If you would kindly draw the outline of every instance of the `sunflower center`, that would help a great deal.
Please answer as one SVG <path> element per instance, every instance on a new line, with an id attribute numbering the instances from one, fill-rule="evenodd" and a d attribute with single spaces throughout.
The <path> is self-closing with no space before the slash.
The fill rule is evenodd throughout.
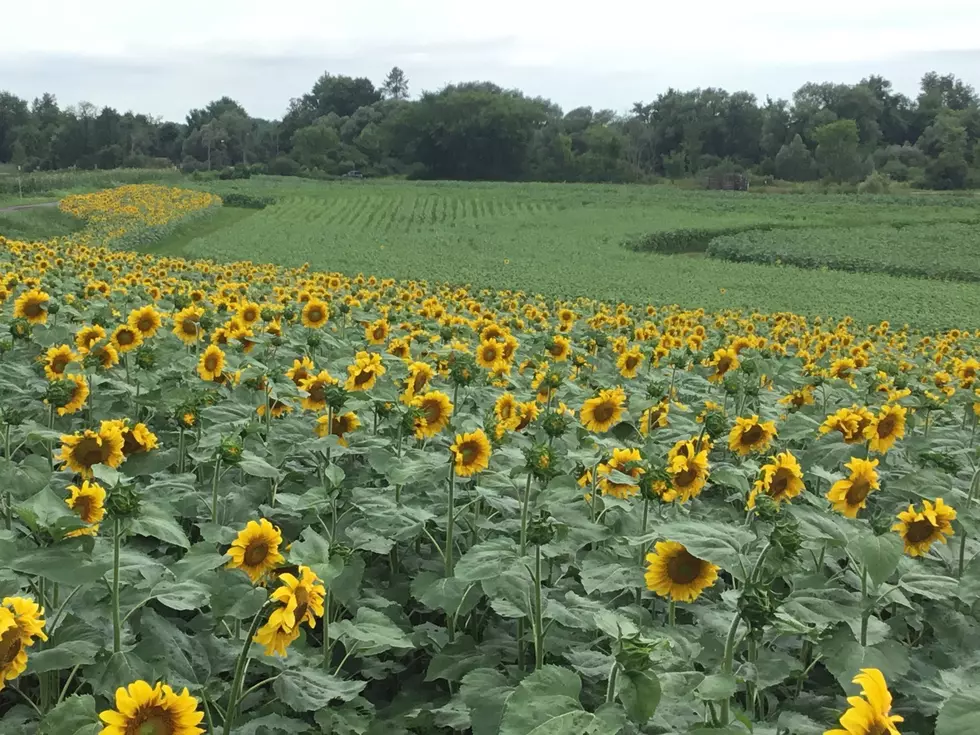
<path id="1" fill-rule="evenodd" d="M 482 349 L 482 356 L 485 362 L 492 362 L 496 360 L 497 356 L 497 351 L 495 347 L 489 346 Z M 552 350 L 553 353 L 553 347 Z"/>
<path id="2" fill-rule="evenodd" d="M 748 430 L 744 431 L 741 437 L 741 443 L 744 445 L 753 445 L 759 442 L 763 437 L 764 433 L 762 427 L 757 424 L 749 428 Z"/>
<path id="3" fill-rule="evenodd" d="M 702 561 L 691 554 L 686 549 L 681 551 L 671 558 L 667 563 L 667 567 L 668 575 L 673 583 L 678 584 L 689 584 L 695 580 L 700 575 L 702 568 Z"/>
<path id="4" fill-rule="evenodd" d="M 23 313 L 29 318 L 38 316 L 42 311 L 40 302 L 30 301 L 23 306 Z"/>
<path id="5" fill-rule="evenodd" d="M 510 419 L 513 415 L 513 405 L 509 403 L 506 403 L 501 406 L 500 412 L 500 416 L 502 420 Z"/>
<path id="6" fill-rule="evenodd" d="M 298 386 L 305 380 L 310 377 L 308 372 L 304 369 L 300 369 L 294 373 L 293 378 L 294 383 Z"/>
<path id="7" fill-rule="evenodd" d="M 125 735 L 173 735 L 177 732 L 172 714 L 167 710 L 157 704 L 144 709 L 140 709 L 126 726 Z"/>
<path id="8" fill-rule="evenodd" d="M 92 498 L 88 496 L 79 496 L 74 503 L 74 509 L 81 519 L 87 523 L 92 522 L 93 508 Z"/>
<path id="9" fill-rule="evenodd" d="M 437 423 L 441 418 L 441 408 L 439 404 L 435 403 L 429 403 L 424 408 L 424 419 L 430 424 Z"/>
<path id="10" fill-rule="evenodd" d="M 323 383 L 317 382 L 309 387 L 307 391 L 309 393 L 309 397 L 311 401 L 319 403 L 324 402 L 325 398 L 324 391 L 325 393 L 325 387 Z"/>
<path id="11" fill-rule="evenodd" d="M 720 375 L 725 373 L 729 370 L 731 365 L 731 361 L 729 357 L 725 357 L 720 359 L 717 365 L 717 373 Z"/>
<path id="12" fill-rule="evenodd" d="M 373 336 L 375 340 L 381 340 L 385 337 L 384 329 L 378 326 L 373 332 Z"/>
<path id="13" fill-rule="evenodd" d="M 301 586 L 296 589 L 295 596 L 297 602 L 297 606 L 295 612 L 295 616 L 296 624 L 299 625 L 303 620 L 306 617 L 309 606 L 309 596 L 305 587 Z"/>
<path id="14" fill-rule="evenodd" d="M 849 505 L 857 505 L 863 502 L 871 491 L 871 485 L 866 478 L 858 478 L 852 482 L 846 494 L 846 500 Z"/>
<path id="15" fill-rule="evenodd" d="M 609 421 L 612 417 L 614 415 L 615 407 L 611 402 L 606 401 L 598 405 L 593 412 L 593 416 L 596 422 L 603 423 Z"/>
<path id="16" fill-rule="evenodd" d="M 248 545 L 243 556 L 243 560 L 245 565 L 253 567 L 258 566 L 264 562 L 268 555 L 269 551 L 269 547 L 267 543 L 262 541 Z"/>
<path id="17" fill-rule="evenodd" d="M 792 476 L 790 472 L 784 468 L 780 468 L 775 473 L 770 484 L 769 495 L 774 498 L 780 498 L 787 490 Z"/>
<path id="18" fill-rule="evenodd" d="M 103 461 L 104 457 L 103 448 L 96 438 L 91 438 L 87 437 L 82 439 L 76 446 L 72 454 L 81 466 L 90 467 Z"/>
<path id="19" fill-rule="evenodd" d="M 426 382 L 426 377 L 424 373 L 419 373 L 414 376 L 412 385 L 413 387 L 413 391 L 416 392 L 420 391 L 424 386 Z"/>
<path id="20" fill-rule="evenodd" d="M 127 430 L 124 435 L 123 453 L 127 456 L 134 453 L 139 452 L 144 450 L 144 446 L 137 438 L 135 434 L 132 430 Z"/>
<path id="21" fill-rule="evenodd" d="M 127 346 L 134 342 L 134 334 L 127 330 L 121 330 L 117 335 L 117 339 L 120 345 Z"/>
<path id="22" fill-rule="evenodd" d="M 627 370 L 633 370 L 639 362 L 639 358 L 631 355 L 626 359 L 625 366 Z"/>
<path id="23" fill-rule="evenodd" d="M 479 454 L 479 447 L 474 441 L 468 441 L 460 445 L 459 452 L 462 458 L 463 464 L 470 464 L 475 461 Z"/>
<path id="24" fill-rule="evenodd" d="M 195 319 L 191 318 L 187 318 L 182 321 L 181 329 L 183 333 L 189 336 L 196 336 L 198 332 L 198 325 Z"/>
<path id="25" fill-rule="evenodd" d="M 373 370 L 369 369 L 364 369 L 359 372 L 355 377 L 354 384 L 359 386 L 369 382 L 373 377 Z"/>
<path id="26" fill-rule="evenodd" d="M 675 484 L 679 487 L 686 487 L 694 483 L 698 475 L 697 468 L 689 467 L 674 475 L 673 478 Z"/>
<path id="27" fill-rule="evenodd" d="M 150 317 L 146 316 L 141 318 L 137 322 L 137 327 L 140 331 L 145 333 L 149 331 L 154 327 L 154 320 Z"/>
<path id="28" fill-rule="evenodd" d="M 0 670 L 4 669 L 16 659 L 22 648 L 22 643 L 18 627 L 14 625 L 3 633 L 0 637 Z"/>
<path id="29" fill-rule="evenodd" d="M 895 430 L 896 422 L 896 418 L 893 414 L 889 414 L 878 423 L 877 428 L 877 434 L 879 438 L 884 439 L 890 437 Z"/>
<path id="30" fill-rule="evenodd" d="M 905 536 L 908 541 L 912 543 L 920 543 L 926 541 L 932 537 L 937 528 L 927 519 L 921 519 L 913 522 L 909 524 Z"/>
<path id="31" fill-rule="evenodd" d="M 323 319 L 323 311 L 317 307 L 313 307 L 307 311 L 307 318 L 312 322 L 317 322 Z"/>
<path id="32" fill-rule="evenodd" d="M 69 361 L 69 357 L 65 355 L 58 355 L 51 361 L 50 366 L 52 372 L 59 374 L 63 373 Z"/>

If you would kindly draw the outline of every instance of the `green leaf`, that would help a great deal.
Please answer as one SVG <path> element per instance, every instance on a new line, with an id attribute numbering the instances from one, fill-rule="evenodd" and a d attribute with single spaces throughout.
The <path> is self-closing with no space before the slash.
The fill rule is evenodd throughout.
<path id="1" fill-rule="evenodd" d="M 429 608 L 435 610 L 441 610 L 449 614 L 467 615 L 479 601 L 483 593 L 478 583 L 469 583 L 454 577 L 446 579 L 431 572 L 421 572 L 413 581 L 411 587 L 412 595 Z"/>
<path id="2" fill-rule="evenodd" d="M 39 735 L 95 735 L 101 731 L 103 726 L 98 717 L 95 700 L 91 695 L 81 695 L 68 697 L 46 714 L 39 727 Z"/>
<path id="3" fill-rule="evenodd" d="M 416 647 L 409 637 L 384 614 L 363 606 L 358 610 L 354 620 L 343 620 L 331 626 L 331 633 L 345 639 L 345 644 L 349 651 L 354 645 L 360 655 L 375 655 L 393 649 L 410 649 Z"/>
<path id="4" fill-rule="evenodd" d="M 284 671 L 275 682 L 273 686 L 275 692 L 282 702 L 294 711 L 301 712 L 315 711 L 328 706 L 331 701 L 338 700 L 345 702 L 352 700 L 365 688 L 367 682 L 343 680 L 321 670 L 305 668 Z"/>
<path id="5" fill-rule="evenodd" d="M 885 582 L 897 568 L 903 554 L 903 543 L 897 534 L 888 534 L 881 536 L 875 536 L 869 533 L 865 533 L 860 536 L 853 545 L 853 552 L 857 560 L 867 569 L 868 575 L 875 587 Z"/>
<path id="6" fill-rule="evenodd" d="M 825 588 L 803 589 L 793 592 L 781 606 L 781 612 L 807 624 L 823 627 L 835 622 L 845 621 L 855 616 L 859 616 L 859 597 L 854 593 L 842 588 Z"/>
<path id="7" fill-rule="evenodd" d="M 170 609 L 181 611 L 188 611 L 195 610 L 205 607 L 210 602 L 210 590 L 204 585 L 196 581 L 188 580 L 174 582 L 166 580 L 156 585 L 149 595 Z"/>
<path id="8" fill-rule="evenodd" d="M 146 610 L 142 615 L 140 630 L 141 638 L 137 651 L 144 660 L 159 667 L 167 673 L 166 680 L 173 686 L 196 688 L 204 685 L 210 677 L 211 665 L 205 650 L 197 636 L 202 634 L 191 635 L 183 632 L 170 620 L 151 610 Z"/>
<path id="9" fill-rule="evenodd" d="M 175 449 L 156 450 L 134 454 L 128 457 L 123 466 L 126 474 L 132 477 L 145 477 L 165 470 L 177 463 L 177 450 Z"/>
<path id="10" fill-rule="evenodd" d="M 742 570 L 743 559 L 742 548 L 755 540 L 755 536 L 741 527 L 729 524 L 708 522 L 684 521 L 664 524 L 655 535 L 666 540 L 682 543 L 692 555 L 717 565 L 734 574 Z"/>
<path id="11" fill-rule="evenodd" d="M 737 690 L 737 683 L 733 675 L 719 673 L 706 676 L 698 686 L 695 693 L 704 700 L 716 701 L 726 699 L 734 695 Z"/>
<path id="12" fill-rule="evenodd" d="M 909 573 L 901 577 L 898 583 L 899 587 L 909 593 L 935 600 L 944 600 L 958 595 L 960 591 L 960 581 L 951 577 L 920 573 Z"/>
<path id="13" fill-rule="evenodd" d="M 243 451 L 241 462 L 237 466 L 247 475 L 261 478 L 274 479 L 280 476 L 279 470 L 272 466 L 265 460 L 249 451 Z"/>
<path id="14" fill-rule="evenodd" d="M 137 535 L 148 536 L 185 549 L 189 549 L 191 545 L 189 540 L 181 527 L 175 519 L 178 515 L 172 510 L 152 502 L 144 502 L 141 507 L 139 516 L 133 520 L 131 527 L 132 532 Z"/>
<path id="15" fill-rule="evenodd" d="M 848 539 L 847 530 L 839 514 L 821 511 L 805 506 L 790 506 L 790 512 L 800 523 L 800 528 L 803 538 L 810 544 L 821 545 L 825 543 L 831 547 L 841 548 L 846 546 Z"/>
<path id="16" fill-rule="evenodd" d="M 936 721 L 935 735 L 962 735 L 980 732 L 980 692 L 973 690 L 958 693 L 949 698 L 941 708 Z"/>
<path id="17" fill-rule="evenodd" d="M 28 672 L 38 674 L 50 671 L 69 669 L 77 665 L 86 665 L 94 662 L 100 649 L 98 645 L 90 641 L 82 640 L 69 640 L 52 647 L 31 653 L 28 657 Z"/>
<path id="18" fill-rule="evenodd" d="M 715 485 L 720 485 L 733 488 L 746 495 L 750 492 L 751 487 L 749 481 L 744 474 L 734 467 L 730 466 L 720 466 L 722 467 L 712 468 L 710 475 L 710 482 Z"/>
<path id="19" fill-rule="evenodd" d="M 32 530 L 47 529 L 57 538 L 70 531 L 85 527 L 85 523 L 67 506 L 64 499 L 67 495 L 59 497 L 51 488 L 45 487 L 26 501 L 16 506 L 16 513 Z"/>
<path id="20" fill-rule="evenodd" d="M 518 546 L 513 539 L 502 537 L 480 543 L 468 549 L 458 561 L 455 568 L 455 576 L 466 582 L 476 582 L 497 577 L 503 572 L 512 566 L 518 559 Z"/>
<path id="21" fill-rule="evenodd" d="M 301 720 L 277 714 L 269 714 L 255 719 L 251 719 L 246 723 L 237 727 L 234 731 L 235 735 L 276 735 L 280 734 L 287 735 L 294 733 L 305 733 L 311 730 L 312 726 Z"/>
<path id="22" fill-rule="evenodd" d="M 593 716 L 584 712 L 578 698 L 581 687 L 580 678 L 571 670 L 552 665 L 547 665 L 536 671 L 523 680 L 506 702 L 500 727 L 500 735 L 539 735 L 563 733 L 582 733 L 584 725 L 592 721 Z"/>
<path id="23" fill-rule="evenodd" d="M 434 681 L 438 679 L 444 679 L 450 682 L 460 681 L 467 673 L 476 669 L 494 667 L 500 663 L 500 654 L 488 648 L 479 648 L 470 635 L 462 635 L 449 644 L 433 657 L 426 672 L 425 681 Z"/>
<path id="24" fill-rule="evenodd" d="M 493 669 L 477 669 L 470 672 L 463 677 L 460 688 L 460 696 L 470 711 L 470 718 L 473 735 L 498 735 L 505 704 L 513 689 L 504 675 Z"/>
<path id="25" fill-rule="evenodd" d="M 76 542 L 47 548 L 36 549 L 7 563 L 10 569 L 25 574 L 36 575 L 60 584 L 76 586 L 92 582 L 101 578 L 112 568 L 112 560 L 105 557 L 94 559 L 88 554 L 83 552 Z"/>
<path id="26" fill-rule="evenodd" d="M 651 670 L 643 672 L 628 672 L 623 675 L 619 691 L 619 696 L 625 707 L 630 718 L 638 724 L 643 725 L 653 716 L 659 704 L 662 692 L 659 680 Z"/>
<path id="27" fill-rule="evenodd" d="M 194 580 L 213 570 L 223 566 L 228 560 L 227 555 L 215 552 L 212 544 L 202 542 L 192 547 L 181 559 L 170 566 L 171 571 L 177 580 Z"/>

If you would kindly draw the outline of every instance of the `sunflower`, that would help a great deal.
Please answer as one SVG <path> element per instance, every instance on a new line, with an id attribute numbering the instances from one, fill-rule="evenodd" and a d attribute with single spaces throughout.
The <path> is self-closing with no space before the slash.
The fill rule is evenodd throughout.
<path id="1" fill-rule="evenodd" d="M 639 347 L 634 346 L 628 350 L 624 351 L 617 359 L 616 365 L 623 377 L 628 379 L 632 379 L 636 377 L 643 363 L 644 356 Z"/>
<path id="2" fill-rule="evenodd" d="M 130 428 L 127 420 L 122 420 L 117 423 L 121 423 L 121 431 L 124 440 L 123 449 L 124 456 L 128 457 L 134 454 L 145 453 L 157 448 L 159 443 L 158 438 L 145 424 L 141 422 Z"/>
<path id="3" fill-rule="evenodd" d="M 405 382 L 405 388 L 400 398 L 401 402 L 407 405 L 410 404 L 414 397 L 423 391 L 427 388 L 430 380 L 434 377 L 435 371 L 429 364 L 422 362 L 411 362 L 408 367 L 408 375 Z"/>
<path id="4" fill-rule="evenodd" d="M 123 688 L 118 688 L 115 693 L 115 709 L 102 711 L 98 716 L 105 724 L 99 735 L 200 735 L 205 732 L 199 725 L 204 717 L 204 713 L 198 710 L 198 700 L 190 695 L 186 687 L 179 695 L 169 686 L 158 682 L 151 687 L 147 681 L 138 680 Z"/>
<path id="5" fill-rule="evenodd" d="M 246 326 L 250 326 L 259 320 L 261 313 L 261 309 L 257 303 L 246 301 L 240 304 L 236 310 L 237 318 Z"/>
<path id="6" fill-rule="evenodd" d="M 256 412 L 260 417 L 264 417 L 267 409 L 267 407 L 273 418 L 279 418 L 293 411 L 293 407 L 287 403 L 278 399 L 272 398 L 268 404 L 264 403 L 260 405 L 256 408 Z"/>
<path id="7" fill-rule="evenodd" d="M 162 324 L 162 319 L 160 314 L 152 305 L 148 305 L 131 311 L 127 319 L 128 326 L 139 332 L 144 339 L 151 338 L 158 331 Z"/>
<path id="8" fill-rule="evenodd" d="M 127 324 L 117 326 L 110 337 L 110 341 L 117 351 L 121 353 L 126 353 L 139 347 L 143 341 L 142 334 L 137 330 Z"/>
<path id="9" fill-rule="evenodd" d="M 121 431 L 111 422 L 102 422 L 98 432 L 88 429 L 80 433 L 61 436 L 61 447 L 56 459 L 84 478 L 92 478 L 92 467 L 98 463 L 114 468 L 119 466 L 124 460 L 123 450 L 124 441 Z"/>
<path id="10" fill-rule="evenodd" d="M 38 289 L 30 289 L 22 294 L 15 300 L 14 309 L 14 318 L 25 318 L 30 324 L 45 324 L 48 316 L 47 306 L 50 299 L 49 295 L 45 292 Z"/>
<path id="11" fill-rule="evenodd" d="M 419 415 L 415 423 L 415 436 L 420 439 L 433 437 L 442 431 L 448 424 L 454 407 L 448 396 L 444 393 L 436 390 L 425 393 L 416 397 L 412 403 L 412 407 L 418 410 Z"/>
<path id="12" fill-rule="evenodd" d="M 799 409 L 807 405 L 812 405 L 814 402 L 814 390 L 812 385 L 806 385 L 798 389 L 792 391 L 785 396 L 779 399 L 778 403 L 795 409 Z"/>
<path id="13" fill-rule="evenodd" d="M 387 339 L 390 332 L 390 325 L 386 319 L 382 318 L 368 324 L 365 328 L 365 339 L 372 345 L 383 345 Z"/>
<path id="14" fill-rule="evenodd" d="M 56 380 L 62 378 L 68 365 L 79 360 L 80 356 L 73 351 L 69 345 L 61 345 L 51 347 L 47 350 L 43 358 L 45 375 L 50 380 Z"/>
<path id="15" fill-rule="evenodd" d="M 45 622 L 42 616 L 44 611 L 31 599 L 19 597 L 8 597 L 3 599 L 0 608 L 0 691 L 5 687 L 5 682 L 16 678 L 26 669 L 27 661 L 26 649 L 33 645 L 35 637 L 46 641 L 47 637 L 43 631 Z"/>
<path id="16" fill-rule="evenodd" d="M 320 328 L 326 323 L 329 315 L 329 308 L 325 302 L 315 298 L 311 298 L 304 305 L 301 312 L 301 321 L 303 326 L 309 328 Z"/>
<path id="17" fill-rule="evenodd" d="M 643 436 L 648 436 L 651 431 L 668 426 L 669 420 L 669 402 L 666 398 L 661 400 L 659 404 L 646 409 L 641 416 L 639 426 L 639 430 Z"/>
<path id="18" fill-rule="evenodd" d="M 970 358 L 964 361 L 957 361 L 954 371 L 957 377 L 960 381 L 960 387 L 966 389 L 972 387 L 977 378 L 980 373 L 980 361 L 974 358 Z"/>
<path id="19" fill-rule="evenodd" d="M 840 358 L 833 361 L 830 367 L 829 372 L 830 376 L 836 378 L 848 381 L 853 383 L 853 374 L 857 367 L 855 360 L 851 358 Z"/>
<path id="20" fill-rule="evenodd" d="M 874 414 L 866 408 L 854 405 L 850 408 L 841 408 L 825 420 L 818 429 L 821 434 L 826 434 L 835 430 L 839 432 L 846 443 L 850 444 L 863 442 L 865 438 L 864 433 L 866 428 L 871 425 L 875 418 Z"/>
<path id="21" fill-rule="evenodd" d="M 69 398 L 65 404 L 57 408 L 57 412 L 59 416 L 69 415 L 80 411 L 84 406 L 89 396 L 90 392 L 88 384 L 84 376 L 76 374 L 71 374 L 64 376 L 61 380 L 66 384 L 71 384 L 71 393 Z"/>
<path id="22" fill-rule="evenodd" d="M 839 719 L 843 729 L 827 730 L 823 735 L 901 735 L 894 724 L 904 721 L 902 716 L 890 714 L 892 698 L 882 673 L 877 669 L 863 669 L 852 681 L 862 686 L 861 696 L 848 697 L 850 707 Z"/>
<path id="23" fill-rule="evenodd" d="M 671 541 L 661 541 L 656 544 L 654 552 L 646 555 L 647 566 L 645 578 L 647 588 L 660 596 L 669 598 L 673 601 L 694 602 L 706 588 L 712 586 L 718 577 L 719 567 L 692 555 L 682 544 Z"/>
<path id="24" fill-rule="evenodd" d="M 766 494 L 778 504 L 790 500 L 800 494 L 805 488 L 802 471 L 798 461 L 791 452 L 787 451 L 778 454 L 771 458 L 772 462 L 762 466 L 760 479 L 756 480 L 747 502 L 747 509 L 755 509 L 756 497 L 760 494 Z"/>
<path id="25" fill-rule="evenodd" d="M 559 362 L 567 360 L 571 352 L 571 343 L 569 339 L 561 335 L 554 335 L 547 346 L 546 350 L 552 360 Z"/>
<path id="26" fill-rule="evenodd" d="M 709 475 L 708 454 L 709 450 L 706 444 L 697 445 L 696 439 L 677 442 L 668 455 L 667 471 L 670 477 L 673 497 L 683 503 L 699 495 L 705 486 Z"/>
<path id="27" fill-rule="evenodd" d="M 535 400 L 518 404 L 515 417 L 512 420 L 514 431 L 523 431 L 539 414 L 539 409 Z"/>
<path id="28" fill-rule="evenodd" d="M 601 490 L 603 495 L 609 495 L 621 499 L 627 499 L 638 492 L 638 485 L 617 482 L 609 477 L 615 470 L 636 480 L 646 472 L 638 463 L 643 461 L 639 449 L 614 449 L 612 458 L 608 462 L 599 464 L 597 470 Z"/>
<path id="29" fill-rule="evenodd" d="M 831 501 L 834 509 L 849 518 L 856 518 L 858 511 L 866 506 L 867 496 L 873 491 L 879 488 L 879 479 L 875 468 L 878 466 L 878 460 L 866 460 L 858 458 L 853 458 L 845 465 L 850 471 L 849 477 L 835 482 L 826 495 L 827 499 Z"/>
<path id="30" fill-rule="evenodd" d="M 104 328 L 99 325 L 89 325 L 83 327 L 76 333 L 75 342 L 79 350 L 83 355 L 88 353 L 94 345 L 104 339 L 106 335 Z"/>
<path id="31" fill-rule="evenodd" d="M 865 428 L 864 433 L 869 442 L 869 450 L 885 454 L 893 446 L 896 441 L 904 436 L 907 409 L 901 405 L 889 404 L 883 406 L 877 417 Z"/>
<path id="32" fill-rule="evenodd" d="M 454 457 L 456 475 L 463 477 L 468 477 L 488 469 L 491 450 L 491 446 L 488 438 L 482 429 L 478 429 L 474 432 L 457 435 L 454 444 L 449 447 Z"/>
<path id="33" fill-rule="evenodd" d="M 71 484 L 67 489 L 70 495 L 65 500 L 66 505 L 74 511 L 87 526 L 70 532 L 65 535 L 69 538 L 87 535 L 94 535 L 98 534 L 99 524 L 105 516 L 105 509 L 106 491 L 100 484 L 85 480 L 80 487 Z"/>
<path id="34" fill-rule="evenodd" d="M 249 521 L 245 528 L 239 533 L 226 554 L 232 558 L 226 568 L 238 568 L 247 573 L 252 583 L 256 583 L 266 574 L 285 561 L 284 557 L 279 553 L 279 547 L 282 542 L 281 532 L 266 519 L 262 518 L 258 521 Z"/>
<path id="35" fill-rule="evenodd" d="M 499 363 L 503 362 L 503 344 L 495 339 L 481 341 L 476 351 L 476 360 L 479 366 L 489 370 L 496 370 Z"/>
<path id="36" fill-rule="evenodd" d="M 512 421 L 516 418 L 516 414 L 518 403 L 513 394 L 508 392 L 498 397 L 494 405 L 494 413 L 499 423 L 510 426 Z"/>
<path id="37" fill-rule="evenodd" d="M 95 358 L 100 366 L 104 369 L 108 369 L 119 363 L 119 356 L 117 351 L 112 344 L 95 344 L 88 353 Z"/>
<path id="38" fill-rule="evenodd" d="M 300 565 L 297 571 L 298 577 L 289 573 L 280 574 L 278 579 L 281 584 L 271 595 L 270 599 L 281 604 L 270 615 L 269 619 L 257 632 L 253 640 L 265 647 L 265 655 L 270 656 L 275 654 L 285 656 L 287 647 L 298 638 L 300 626 L 305 622 L 311 629 L 315 627 L 317 618 L 324 615 L 325 588 L 315 573 L 308 567 Z"/>
<path id="39" fill-rule="evenodd" d="M 325 415 L 319 416 L 314 427 L 314 433 L 321 438 L 326 436 L 332 434 L 338 437 L 338 443 L 342 446 L 349 446 L 344 435 L 359 428 L 361 424 L 357 416 L 354 412 L 346 412 L 348 413 L 333 416 L 331 424 L 329 416 Z M 331 427 L 328 431 L 328 423 Z"/>
<path id="40" fill-rule="evenodd" d="M 620 388 L 616 388 L 601 390 L 597 396 L 586 400 L 580 410 L 581 421 L 587 430 L 595 432 L 606 432 L 619 422 L 624 412 L 624 405 L 626 398 L 625 392 Z"/>
<path id="41" fill-rule="evenodd" d="M 286 376 L 299 388 L 301 387 L 303 382 L 312 374 L 315 369 L 313 361 L 308 357 L 304 357 L 300 359 L 294 359 L 292 368 L 286 372 Z"/>
<path id="42" fill-rule="evenodd" d="M 299 388 L 308 394 L 302 398 L 301 407 L 307 410 L 322 410 L 327 407 L 326 398 L 326 390 L 329 386 L 338 384 L 338 381 L 330 375 L 328 371 L 324 370 L 315 375 L 312 375 L 304 380 Z"/>
<path id="43" fill-rule="evenodd" d="M 183 342 L 187 345 L 191 345 L 202 339 L 204 335 L 204 331 L 200 324 L 200 320 L 204 313 L 204 309 L 194 305 L 190 305 L 178 312 L 174 317 L 174 322 L 173 333 Z"/>
<path id="44" fill-rule="evenodd" d="M 216 381 L 223 371 L 225 366 L 225 354 L 217 345 L 209 345 L 201 355 L 197 367 L 197 371 L 202 380 L 209 381 Z"/>
<path id="45" fill-rule="evenodd" d="M 764 452 L 777 434 L 775 425 L 773 421 L 760 422 L 757 414 L 748 418 L 742 417 L 736 417 L 735 424 L 730 433 L 728 439 L 729 449 L 741 456 L 745 456 L 753 452 Z"/>
<path id="46" fill-rule="evenodd" d="M 385 374 L 386 369 L 383 365 L 379 354 L 361 351 L 356 354 L 354 363 L 348 366 L 348 376 L 345 386 L 346 390 L 353 392 L 369 390 L 374 387 L 377 377 Z"/>
<path id="47" fill-rule="evenodd" d="M 410 341 L 406 338 L 393 338 L 389 343 L 387 350 L 388 354 L 403 359 L 410 359 Z"/>
<path id="48" fill-rule="evenodd" d="M 947 536 L 953 536 L 952 521 L 956 519 L 957 513 L 952 507 L 945 505 L 942 498 L 937 498 L 934 503 L 923 499 L 923 509 L 917 512 L 911 503 L 907 510 L 898 514 L 899 523 L 892 526 L 892 530 L 897 531 L 903 539 L 905 552 L 913 557 L 926 555 L 932 544 L 938 541 L 945 545 Z"/>
<path id="49" fill-rule="evenodd" d="M 709 381 L 717 383 L 722 381 L 727 373 L 738 368 L 740 364 L 738 353 L 735 349 L 729 348 L 719 348 L 713 354 L 711 360 L 706 364 L 713 368 L 713 372 L 708 376 Z"/>

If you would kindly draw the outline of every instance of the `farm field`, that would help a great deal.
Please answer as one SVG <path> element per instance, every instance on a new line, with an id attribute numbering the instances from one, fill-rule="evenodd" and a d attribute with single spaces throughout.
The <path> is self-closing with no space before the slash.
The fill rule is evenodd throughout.
<path id="1" fill-rule="evenodd" d="M 170 248 L 165 240 L 155 252 L 230 260 L 241 259 L 340 271 L 508 288 L 563 297 L 580 296 L 644 303 L 674 303 L 689 307 L 793 312 L 811 315 L 852 316 L 861 322 L 893 321 L 926 327 L 980 324 L 980 287 L 973 284 L 944 283 L 860 273 L 845 273 L 723 262 L 703 256 L 708 241 L 702 236 L 693 253 L 636 252 L 624 246 L 656 232 L 668 236 L 692 231 L 722 234 L 736 229 L 774 224 L 797 227 L 862 226 L 878 223 L 944 223 L 976 219 L 976 199 L 950 196 L 902 197 L 774 196 L 682 191 L 665 187 L 383 182 L 291 182 L 264 177 L 253 182 L 217 182 L 207 187 L 219 192 L 241 191 L 276 198 L 276 203 L 229 226 Z"/>
<path id="2" fill-rule="evenodd" d="M 465 276 L 476 254 L 399 279 L 390 253 L 357 276 L 354 240 L 341 251 L 343 268 L 292 263 L 294 241 L 255 238 L 295 202 L 294 215 L 318 210 L 289 195 L 261 211 L 238 209 L 209 192 L 148 184 L 67 196 L 58 209 L 84 225 L 35 243 L 0 237 L 0 732 L 45 735 L 452 735 L 966 735 L 980 731 L 980 333 L 966 308 L 948 313 L 949 329 L 780 313 L 661 304 L 656 296 L 601 300 L 582 292 L 561 297 L 589 275 L 561 259 L 558 236 L 539 231 L 567 281 L 517 294 L 506 278 L 531 279 L 535 274 L 502 270 L 501 286 Z M 705 264 L 726 269 L 924 284 L 947 297 L 974 284 L 716 262 L 704 257 L 634 252 L 623 246 L 643 217 L 628 206 L 622 236 L 599 246 L 611 264 L 591 277 L 603 292 L 638 263 Z M 636 195 L 671 227 L 700 227 L 679 207 L 720 207 L 708 224 L 733 228 L 728 200 L 643 190 Z M 176 257 L 237 233 L 254 255 L 219 262 Z M 939 222 L 959 207 L 940 198 L 916 213 Z M 405 227 L 417 248 L 404 256 L 418 265 L 428 229 Z M 520 258 L 520 227 L 511 226 L 508 251 L 526 267 L 546 261 Z M 624 191 L 596 192 L 607 221 Z M 476 238 L 484 226 L 439 225 Z M 448 232 L 439 252 L 465 250 Z M 806 216 L 837 217 L 825 201 Z M 475 217 L 505 231 L 505 215 Z"/>

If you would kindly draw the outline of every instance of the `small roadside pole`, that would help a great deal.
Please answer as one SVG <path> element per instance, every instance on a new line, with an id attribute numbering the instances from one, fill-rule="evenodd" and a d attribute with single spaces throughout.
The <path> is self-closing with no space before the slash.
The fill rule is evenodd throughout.
<path id="1" fill-rule="evenodd" d="M 18 180 L 19 196 L 22 200 L 23 196 L 22 188 L 21 173 L 21 166 L 19 165 L 17 166 L 18 174 Z"/>

